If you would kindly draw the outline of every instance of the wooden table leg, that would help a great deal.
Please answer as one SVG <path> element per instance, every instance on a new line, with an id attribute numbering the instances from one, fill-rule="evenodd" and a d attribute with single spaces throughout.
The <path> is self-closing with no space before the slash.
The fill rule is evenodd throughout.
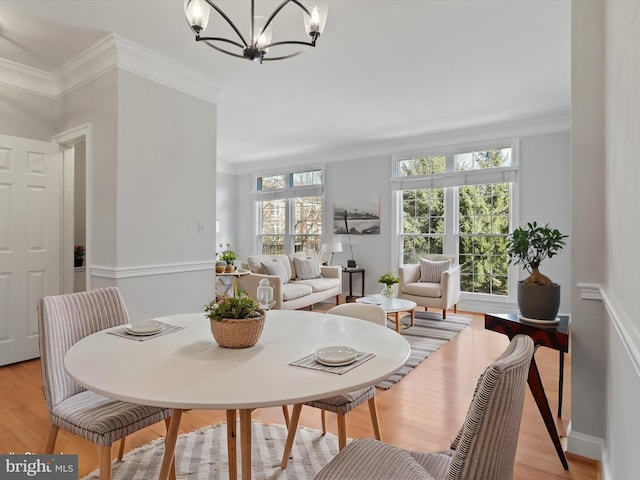
<path id="1" fill-rule="evenodd" d="M 240 425 L 241 447 L 242 480 L 251 480 L 252 471 L 251 460 L 251 450 L 252 446 L 251 431 L 251 409 L 240 409 Z"/>
<path id="2" fill-rule="evenodd" d="M 564 367 L 564 352 L 560 351 L 559 354 L 560 355 L 559 360 L 559 374 L 558 397 L 558 417 L 561 417 L 563 398 L 563 389 Z"/>
<path id="3" fill-rule="evenodd" d="M 414 326 L 415 318 L 415 308 L 410 311 L 411 317 L 411 326 Z"/>
<path id="4" fill-rule="evenodd" d="M 165 442 L 165 451 L 163 457 L 159 476 L 159 480 L 168 480 L 171 470 L 172 465 L 174 461 L 175 450 L 183 409 L 173 409 L 170 422 L 167 431 Z"/>
<path id="5" fill-rule="evenodd" d="M 395 312 L 395 316 L 396 330 L 397 333 L 400 333 L 400 323 L 399 312 Z"/>
<path id="6" fill-rule="evenodd" d="M 531 361 L 528 377 L 528 383 L 549 434 L 555 447 L 558 456 L 565 470 L 569 470 L 568 464 L 562 447 L 554 420 L 548 402 L 534 356 Z"/>
<path id="7" fill-rule="evenodd" d="M 237 480 L 237 447 L 236 424 L 236 410 L 226 410 L 227 432 L 228 465 L 228 470 L 229 480 Z"/>

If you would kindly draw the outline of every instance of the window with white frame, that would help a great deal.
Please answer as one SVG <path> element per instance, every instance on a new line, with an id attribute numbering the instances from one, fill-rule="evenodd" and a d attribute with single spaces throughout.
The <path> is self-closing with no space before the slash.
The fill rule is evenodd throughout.
<path id="1" fill-rule="evenodd" d="M 323 173 L 320 168 L 302 171 L 256 177 L 257 241 L 257 253 L 262 254 L 278 254 L 320 249 L 322 230 L 322 207 Z"/>
<path id="2" fill-rule="evenodd" d="M 514 210 L 514 190 L 517 186 L 517 142 L 513 140 L 494 144 L 455 148 L 444 148 L 437 152 L 394 156 L 395 171 L 392 183 L 395 194 L 398 221 L 397 244 L 399 264 L 418 263 L 420 258 L 429 253 L 456 254 L 461 267 L 461 288 L 463 292 L 505 296 L 509 294 L 508 261 L 506 243 Z"/>

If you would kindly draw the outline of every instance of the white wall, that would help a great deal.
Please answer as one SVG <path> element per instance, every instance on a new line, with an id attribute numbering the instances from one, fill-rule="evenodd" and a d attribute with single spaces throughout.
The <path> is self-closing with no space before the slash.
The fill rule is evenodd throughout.
<path id="1" fill-rule="evenodd" d="M 174 313 L 200 311 L 214 296 L 214 278 L 213 273 L 216 209 L 216 135 L 216 105 L 122 70 L 118 70 L 117 203 L 111 207 L 116 209 L 116 230 L 117 260 L 113 266 L 132 319 Z M 199 225 L 204 226 L 204 231 L 199 231 Z"/>
<path id="2" fill-rule="evenodd" d="M 601 455 L 599 442 L 603 441 L 605 434 L 604 425 L 606 357 L 606 325 L 602 303 L 581 298 L 581 293 L 575 284 L 604 282 L 607 260 L 605 256 L 604 141 L 604 105 L 603 101 L 604 75 L 603 36 L 604 2 L 572 2 L 572 137 L 571 141 L 572 243 L 571 259 L 573 281 L 571 354 L 572 358 L 572 430 L 569 436 L 568 449 L 572 452 L 597 458 Z"/>
<path id="3" fill-rule="evenodd" d="M 86 142 L 82 141 L 74 144 L 74 245 L 86 245 Z"/>
<path id="4" fill-rule="evenodd" d="M 606 430 L 607 452 L 605 459 L 608 479 L 636 478 L 638 474 L 637 458 L 640 393 L 640 319 L 637 314 L 638 306 L 637 298 L 640 281 L 640 252 L 637 247 L 637 240 L 640 236 L 637 208 L 640 203 L 640 163 L 637 158 L 640 147 L 640 58 L 637 47 L 640 43 L 640 2 L 606 2 L 605 44 L 606 48 L 605 113 L 606 177 L 606 276 L 605 305 L 607 309 L 606 380 Z"/>
<path id="5" fill-rule="evenodd" d="M 53 135 L 58 132 L 56 128 L 58 117 L 56 101 L 52 98 L 0 85 L 0 133 L 8 135 L 50 142 Z"/>
<path id="6" fill-rule="evenodd" d="M 92 128 L 91 150 L 90 154 L 91 164 L 87 164 L 91 177 L 87 185 L 87 192 L 92 209 L 86 213 L 92 226 L 87 238 L 87 249 L 86 260 L 91 267 L 101 266 L 112 267 L 116 264 L 116 232 L 117 178 L 117 150 L 118 140 L 117 136 L 118 108 L 117 98 L 118 92 L 117 69 L 113 69 L 75 89 L 58 99 L 58 106 L 60 114 L 60 123 L 55 133 L 63 132 L 82 125 L 91 124 Z M 95 288 L 115 283 L 96 279 L 90 285 Z"/>
<path id="7" fill-rule="evenodd" d="M 238 215 L 238 205 L 236 201 L 238 177 L 227 173 L 218 172 L 216 179 L 217 217 L 220 223 L 220 232 L 216 235 L 215 252 L 220 251 L 219 244 L 229 242 L 237 254 L 242 247 L 237 240 L 239 237 L 238 233 L 239 229 L 248 227 L 252 223 L 245 215 Z M 246 259 L 246 255 L 239 257 Z"/>
<path id="8" fill-rule="evenodd" d="M 570 135 L 566 129 L 552 133 L 530 134 L 528 125 L 515 124 L 511 126 L 503 125 L 476 129 L 422 137 L 421 148 L 489 139 L 501 139 L 510 136 L 522 135 L 520 145 L 520 164 L 522 173 L 520 177 L 520 222 L 536 220 L 543 223 L 548 223 L 569 235 L 571 228 L 570 222 L 569 153 Z M 359 266 L 366 269 L 365 288 L 367 294 L 379 293 L 383 286 L 376 281 L 382 273 L 398 270 L 392 255 L 391 175 L 392 171 L 391 152 L 333 161 L 325 164 L 324 242 L 334 239 L 332 215 L 333 204 L 380 198 L 381 234 L 352 236 L 354 256 Z M 249 193 L 253 188 L 253 174 L 240 175 L 235 196 L 238 207 L 238 241 L 240 257 L 244 259 L 255 251 L 251 225 L 246 219 L 252 218 L 252 199 Z M 571 313 L 571 238 L 566 249 L 562 254 L 543 263 L 543 272 L 562 285 L 561 312 Z M 460 308 L 472 311 L 517 311 L 514 292 L 513 302 L 490 305 L 469 301 L 461 301 Z M 343 252 L 335 254 L 334 263 L 345 264 L 350 255 L 347 236 L 335 236 L 343 242 Z M 411 145 L 394 144 L 395 152 L 417 149 L 414 138 Z M 317 166 L 316 158 L 307 161 L 297 158 L 295 162 L 296 169 L 304 165 Z M 264 164 L 257 163 L 256 173 L 274 173 L 274 170 L 265 170 Z M 354 276 L 354 293 L 360 289 L 360 276 Z M 275 172 L 287 171 L 287 167 L 279 166 Z M 345 277 L 343 291 L 348 291 L 348 283 Z"/>

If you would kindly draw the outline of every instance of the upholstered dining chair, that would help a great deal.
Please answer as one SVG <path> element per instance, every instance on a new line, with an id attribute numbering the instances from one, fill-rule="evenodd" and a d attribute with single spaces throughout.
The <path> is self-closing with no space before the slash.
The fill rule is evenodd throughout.
<path id="1" fill-rule="evenodd" d="M 111 447 L 117 440 L 121 440 L 118 460 L 122 459 L 125 436 L 155 423 L 169 418 L 171 410 L 117 401 L 87 390 L 75 383 L 66 372 L 64 366 L 64 356 L 70 347 L 84 337 L 101 330 L 128 323 L 128 314 L 119 290 L 115 286 L 70 294 L 43 297 L 38 304 L 39 337 L 43 386 L 51 424 L 44 453 L 53 453 L 58 432 L 60 428 L 77 435 L 99 446 L 100 480 L 111 480 Z"/>
<path id="2" fill-rule="evenodd" d="M 326 465 L 316 476 L 315 480 L 387 480 L 392 479 L 415 480 L 512 480 L 513 476 L 516 450 L 529 367 L 534 350 L 533 341 L 529 336 L 519 335 L 512 340 L 504 353 L 487 368 L 478 381 L 465 421 L 449 450 L 435 453 L 412 452 L 372 439 L 359 439 L 352 442 Z"/>
<path id="3" fill-rule="evenodd" d="M 304 404 L 321 410 L 322 431 L 326 434 L 326 421 L 325 412 L 329 411 L 337 414 L 339 450 L 342 450 L 346 445 L 347 436 L 346 427 L 346 414 L 364 402 L 368 402 L 375 438 L 380 440 L 381 436 L 375 399 L 376 389 L 373 385 L 355 391 L 322 399 L 294 405 L 292 413 L 288 423 L 288 434 L 281 463 L 281 468 L 286 468 L 293 444 L 301 411 Z M 387 318 L 385 309 L 378 305 L 370 304 L 349 303 L 336 306 L 328 310 L 328 314 L 347 316 L 372 322 L 386 327 Z"/>

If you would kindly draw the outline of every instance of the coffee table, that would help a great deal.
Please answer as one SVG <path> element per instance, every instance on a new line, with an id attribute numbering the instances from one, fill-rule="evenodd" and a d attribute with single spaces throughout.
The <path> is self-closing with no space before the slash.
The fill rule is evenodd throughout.
<path id="1" fill-rule="evenodd" d="M 396 332 L 400 333 L 400 321 L 399 312 L 408 312 L 411 316 L 411 326 L 414 326 L 415 316 L 415 309 L 417 305 L 415 302 L 403 299 L 386 297 L 382 295 L 375 295 L 371 296 L 368 296 L 356 299 L 356 303 L 361 303 L 376 304 L 382 306 L 385 310 L 387 314 L 395 314 Z"/>
<path id="2" fill-rule="evenodd" d="M 397 371 L 409 358 L 410 348 L 405 338 L 376 324 L 338 315 L 292 310 L 267 311 L 264 330 L 258 343 L 252 347 L 241 349 L 220 348 L 212 338 L 208 319 L 201 313 L 168 316 L 158 319 L 167 324 L 186 328 L 144 341 L 135 341 L 101 331 L 86 337 L 72 346 L 65 356 L 65 369 L 76 382 L 88 389 L 119 400 L 173 409 L 165 443 L 165 449 L 159 479 L 167 480 L 171 471 L 182 412 L 190 409 L 227 410 L 229 479 L 237 478 L 236 441 L 235 430 L 237 410 L 240 418 L 242 480 L 251 479 L 251 411 L 256 408 L 301 403 L 353 391 L 376 383 Z M 359 351 L 375 354 L 371 359 L 340 375 L 290 365 L 296 361 L 322 347 L 331 345 L 348 345 Z"/>

